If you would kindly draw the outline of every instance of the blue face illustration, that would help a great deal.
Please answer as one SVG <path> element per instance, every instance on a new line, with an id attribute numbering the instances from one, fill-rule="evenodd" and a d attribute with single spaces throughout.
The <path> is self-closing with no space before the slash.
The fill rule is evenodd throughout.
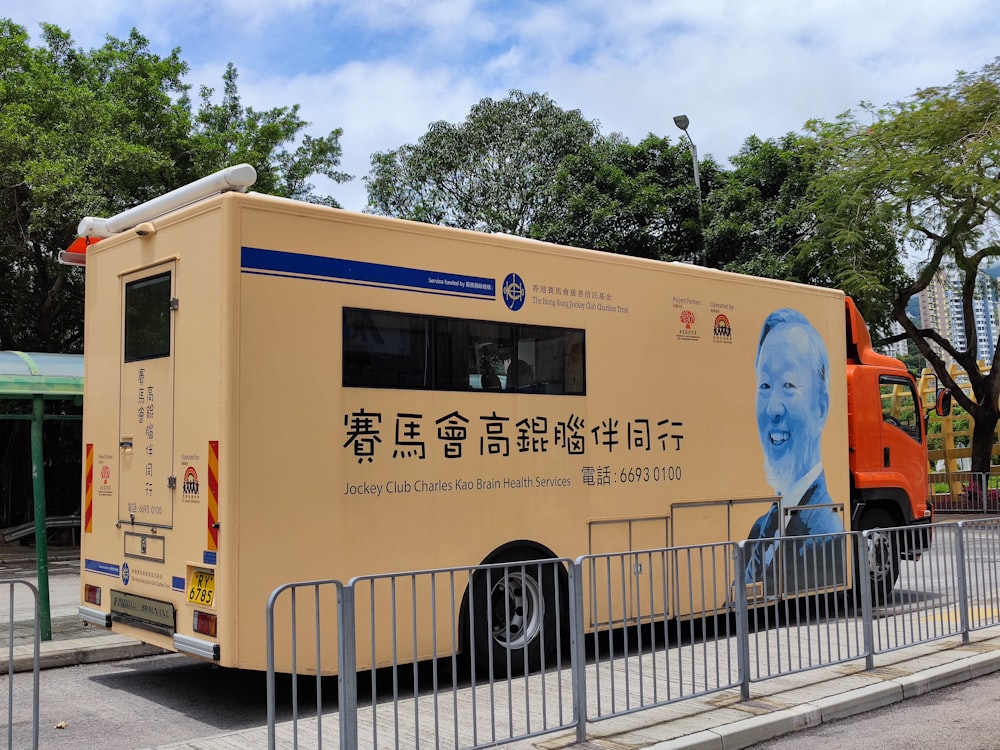
<path id="1" fill-rule="evenodd" d="M 764 454 L 767 478 L 778 493 L 786 494 L 798 480 L 820 461 L 820 439 L 828 411 L 829 397 L 825 383 L 821 380 L 816 338 L 810 337 L 810 330 L 805 326 L 794 323 L 777 326 L 769 332 L 761 345 L 756 369 L 757 381 L 756 411 L 759 434 Z"/>

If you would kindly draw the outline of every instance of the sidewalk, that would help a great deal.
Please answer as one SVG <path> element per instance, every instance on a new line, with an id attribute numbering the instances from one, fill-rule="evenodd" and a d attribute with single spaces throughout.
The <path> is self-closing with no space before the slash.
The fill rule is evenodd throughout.
<path id="1" fill-rule="evenodd" d="M 511 750 L 625 750 L 682 750 L 737 750 L 784 734 L 858 714 L 1000 670 L 1000 627 L 974 632 L 968 645 L 953 637 L 876 656 L 874 669 L 866 672 L 862 660 L 753 683 L 750 701 L 740 702 L 739 690 L 728 690 L 587 725 L 588 742 L 575 746 L 575 732 L 558 732 L 502 745 Z M 161 653 L 160 649 L 84 624 L 76 614 L 79 603 L 79 575 L 68 562 L 50 577 L 52 640 L 40 644 L 40 667 L 47 668 L 125 659 Z M 160 750 L 266 750 L 268 730 L 262 726 L 156 747 Z M 20 583 L 15 588 L 13 655 L 15 671 L 31 671 L 34 649 L 31 595 Z M 10 635 L 8 586 L 0 586 L 0 677 L 8 672 Z M 0 547 L 0 580 L 19 579 L 36 583 L 23 563 L 13 565 Z M 316 719 L 298 719 L 298 748 L 316 747 Z M 337 734 L 335 714 L 325 714 L 323 721 L 323 745 L 335 747 Z M 293 732 L 290 722 L 276 727 L 282 746 L 288 744 Z M 367 730 L 360 726 L 362 741 Z"/>
<path id="2" fill-rule="evenodd" d="M 954 638 L 878 656 L 874 670 L 865 672 L 863 662 L 854 662 L 753 683 L 750 701 L 740 702 L 738 690 L 730 690 L 587 725 L 587 742 L 575 745 L 575 732 L 559 732 L 499 745 L 510 750 L 739 750 L 789 733 L 849 717 L 1000 670 L 1000 627 L 974 634 L 974 641 L 964 645 Z M 268 750 L 266 726 L 156 747 L 152 750 Z M 278 747 L 316 748 L 337 746 L 336 714 L 328 713 L 323 716 L 322 744 L 318 743 L 315 718 L 299 718 L 296 735 L 289 721 L 276 726 Z M 364 727 L 359 726 L 360 747 L 369 746 Z"/>
<path id="3" fill-rule="evenodd" d="M 59 548 L 54 552 L 49 577 L 50 621 L 52 639 L 39 643 L 39 667 L 43 669 L 132 658 L 162 653 L 162 650 L 84 623 L 78 615 L 80 585 L 78 568 L 79 548 Z M 34 598 L 26 585 L 14 584 L 13 627 L 10 621 L 10 585 L 0 585 L 0 674 L 7 674 L 13 658 L 13 672 L 32 671 L 34 655 Z M 37 574 L 26 574 L 35 565 L 34 548 L 3 544 L 0 548 L 0 581 L 27 581 L 37 588 Z M 9 646 L 13 629 L 13 649 Z M 74 557 L 77 563 L 70 564 Z"/>

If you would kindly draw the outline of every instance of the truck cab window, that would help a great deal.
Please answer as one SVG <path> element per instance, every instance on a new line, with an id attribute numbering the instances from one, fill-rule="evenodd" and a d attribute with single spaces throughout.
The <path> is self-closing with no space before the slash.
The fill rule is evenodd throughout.
<path id="1" fill-rule="evenodd" d="M 906 379 L 882 375 L 880 379 L 880 387 L 883 422 L 899 429 L 917 442 L 921 442 L 920 412 L 917 407 L 918 401 L 912 386 Z"/>

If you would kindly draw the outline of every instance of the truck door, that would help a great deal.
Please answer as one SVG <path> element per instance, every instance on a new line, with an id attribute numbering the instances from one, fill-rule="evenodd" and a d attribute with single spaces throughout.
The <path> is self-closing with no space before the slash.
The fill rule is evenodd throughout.
<path id="1" fill-rule="evenodd" d="M 923 444 L 922 416 L 919 407 L 919 401 L 913 385 L 907 378 L 893 375 L 881 374 L 879 380 L 882 416 L 881 440 L 882 446 L 882 469 L 898 474 L 903 479 L 923 476 L 926 454 Z M 922 497 L 926 490 L 925 486 L 907 487 L 910 498 Z"/>
<path id="2" fill-rule="evenodd" d="M 150 531 L 173 527 L 173 488 L 177 481 L 170 476 L 173 464 L 173 403 L 174 371 L 172 311 L 175 307 L 175 261 L 122 276 L 122 356 L 120 390 L 120 462 L 118 519 L 125 531 L 125 554 L 162 560 L 161 551 L 148 549 Z M 142 546 L 132 551 L 132 545 Z"/>

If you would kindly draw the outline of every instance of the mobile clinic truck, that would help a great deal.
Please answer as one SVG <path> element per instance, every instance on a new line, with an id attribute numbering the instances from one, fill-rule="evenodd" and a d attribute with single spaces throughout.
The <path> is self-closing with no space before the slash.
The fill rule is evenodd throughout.
<path id="1" fill-rule="evenodd" d="M 821 375 L 827 396 L 811 419 L 828 494 L 822 507 L 837 528 L 920 527 L 905 549 L 878 534 L 869 550 L 877 583 L 891 588 L 899 556 L 917 554 L 929 541 L 925 430 L 913 380 L 899 361 L 873 353 L 867 329 L 852 302 L 839 291 L 367 215 L 245 192 L 256 174 L 242 164 L 108 219 L 83 219 L 79 239 L 62 260 L 86 265 L 82 619 L 152 644 L 240 668 L 265 669 L 265 605 L 272 590 L 287 582 L 581 555 L 745 539 L 780 507 L 764 450 L 782 451 L 799 439 L 791 422 L 768 427 L 760 415 L 785 413 L 811 389 L 785 372 L 762 385 L 762 328 L 775 310 L 794 311 L 814 333 L 830 364 Z M 522 567 L 518 609 L 546 622 L 564 604 Z M 530 643 L 540 629 L 527 621 L 500 623 L 471 622 L 475 637 L 515 646 Z M 388 642 L 358 654 L 358 668 L 384 663 Z"/>

